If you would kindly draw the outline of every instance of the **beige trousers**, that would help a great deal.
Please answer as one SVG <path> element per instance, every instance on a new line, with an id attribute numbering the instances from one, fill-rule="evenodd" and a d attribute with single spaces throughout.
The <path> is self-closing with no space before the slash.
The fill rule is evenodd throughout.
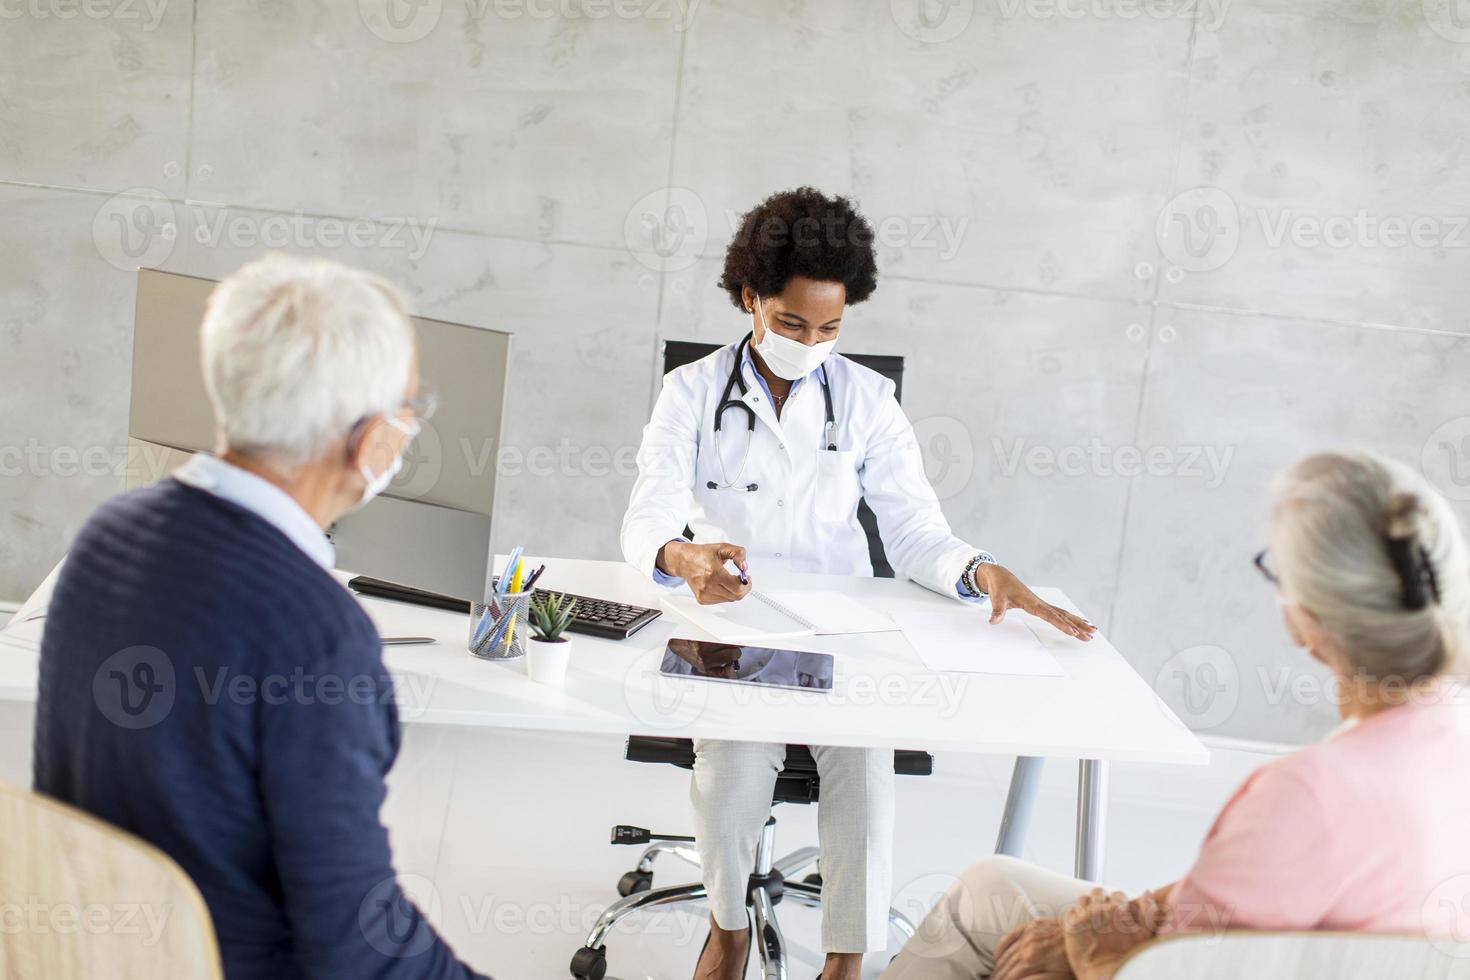
<path id="1" fill-rule="evenodd" d="M 980 860 L 965 870 L 933 908 L 879 980 L 974 980 L 990 976 L 995 966 L 994 952 L 1002 936 L 1015 927 L 1033 919 L 1058 916 L 1094 887 L 1093 883 L 1057 874 L 1014 858 L 997 856 Z"/>

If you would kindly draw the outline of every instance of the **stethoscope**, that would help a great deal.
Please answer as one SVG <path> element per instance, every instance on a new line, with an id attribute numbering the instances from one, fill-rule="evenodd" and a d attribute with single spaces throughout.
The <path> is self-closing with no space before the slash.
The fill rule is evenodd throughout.
<path id="1" fill-rule="evenodd" d="M 748 463 L 756 422 L 756 413 L 743 399 L 749 390 L 742 371 L 745 351 L 750 344 L 753 334 L 748 332 L 737 347 L 732 368 L 714 417 L 713 430 L 714 450 L 725 482 L 721 485 L 710 479 L 705 486 L 712 490 L 731 490 L 741 492 L 753 492 L 759 489 L 756 483 L 737 485 Z M 746 449 L 734 480 L 729 477 L 721 448 L 720 438 L 723 412 L 732 407 L 744 411 L 747 417 L 748 440 Z M 836 428 L 834 410 L 826 368 L 824 363 L 820 369 L 825 409 L 825 433 L 828 451 L 836 451 Z M 738 390 L 739 397 L 731 398 L 733 390 Z"/>

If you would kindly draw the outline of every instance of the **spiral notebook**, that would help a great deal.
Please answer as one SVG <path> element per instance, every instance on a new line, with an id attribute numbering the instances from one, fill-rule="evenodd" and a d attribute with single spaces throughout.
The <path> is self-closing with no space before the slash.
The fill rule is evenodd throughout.
<path id="1" fill-rule="evenodd" d="M 749 645 L 764 641 L 791 637 L 896 631 L 899 627 L 887 616 L 870 609 L 845 594 L 834 591 L 796 590 L 751 591 L 742 601 L 701 606 L 686 590 L 662 597 L 663 603 L 676 614 L 721 641 Z"/>

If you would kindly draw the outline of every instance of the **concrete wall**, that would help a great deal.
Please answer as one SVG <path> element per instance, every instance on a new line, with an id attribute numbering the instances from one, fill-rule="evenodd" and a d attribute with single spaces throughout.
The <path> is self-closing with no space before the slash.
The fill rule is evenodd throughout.
<path id="1" fill-rule="evenodd" d="M 30 0 L 0 6 L 0 595 L 21 598 L 58 558 L 93 505 L 121 487 L 135 265 L 219 277 L 268 246 L 359 262 L 402 282 L 423 314 L 515 331 L 509 446 L 546 453 L 506 466 L 497 517 L 541 553 L 615 557 L 617 520 L 632 481 L 625 465 L 653 397 L 660 338 L 734 339 L 745 327 L 713 283 L 734 216 L 771 191 L 804 182 L 857 197 L 880 233 L 882 286 L 844 325 L 846 349 L 907 355 L 906 405 L 922 432 L 952 523 L 1035 582 L 1064 586 L 1190 723 L 1204 730 L 1298 741 L 1324 730 L 1334 711 L 1278 628 L 1272 597 L 1252 571 L 1270 475 L 1308 449 L 1363 443 L 1423 465 L 1447 492 L 1470 499 L 1470 419 L 1461 382 L 1470 368 L 1470 174 L 1463 126 L 1470 117 L 1470 14 L 1451 0 L 1116 0 L 701 2 L 686 0 L 334 0 L 318 3 Z"/>

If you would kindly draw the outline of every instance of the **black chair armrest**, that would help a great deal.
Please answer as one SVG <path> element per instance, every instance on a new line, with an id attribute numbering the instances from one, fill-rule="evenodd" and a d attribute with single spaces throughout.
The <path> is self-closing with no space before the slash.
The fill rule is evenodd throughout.
<path id="1" fill-rule="evenodd" d="M 668 764 L 692 770 L 695 757 L 692 739 L 648 736 L 630 736 L 626 741 L 625 758 L 630 761 L 658 764 Z M 901 775 L 923 776 L 932 775 L 933 759 L 929 753 L 917 750 L 895 750 L 895 773 Z M 816 774 L 817 768 L 808 746 L 789 744 L 783 772 L 794 774 Z"/>
<path id="2" fill-rule="evenodd" d="M 933 772 L 933 756 L 927 752 L 916 750 L 895 750 L 895 771 L 897 775 L 928 776 Z"/>
<path id="3" fill-rule="evenodd" d="M 626 740 L 625 758 L 629 761 L 658 764 L 668 764 L 691 770 L 696 760 L 692 740 L 687 739 L 649 736 L 631 736 Z"/>

